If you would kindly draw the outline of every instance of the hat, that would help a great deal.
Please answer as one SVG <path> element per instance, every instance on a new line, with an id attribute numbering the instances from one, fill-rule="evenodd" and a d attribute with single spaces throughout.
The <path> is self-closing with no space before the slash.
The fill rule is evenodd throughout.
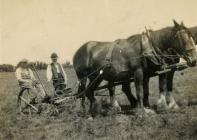
<path id="1" fill-rule="evenodd" d="M 55 53 L 52 53 L 51 56 L 51 58 L 57 58 L 59 56 Z"/>
<path id="2" fill-rule="evenodd" d="M 22 63 L 28 63 L 28 59 L 25 58 L 20 61 Z"/>

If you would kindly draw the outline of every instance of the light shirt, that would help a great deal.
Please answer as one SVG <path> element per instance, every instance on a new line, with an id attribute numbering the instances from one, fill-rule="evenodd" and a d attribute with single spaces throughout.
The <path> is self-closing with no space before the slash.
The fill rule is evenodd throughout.
<path id="1" fill-rule="evenodd" d="M 53 76 L 52 71 L 51 65 L 50 63 L 47 67 L 47 73 L 46 71 L 47 81 L 51 81 L 52 79 L 52 74 Z M 65 84 L 67 84 L 67 76 L 61 64 L 60 65 L 60 66 L 63 72 L 63 76 L 65 81 Z M 54 64 L 57 70 L 57 73 L 60 73 L 60 71 L 59 67 L 57 63 Z"/>
<path id="2" fill-rule="evenodd" d="M 17 80 L 23 82 L 27 81 L 32 80 L 32 81 L 36 79 L 34 76 L 34 75 L 31 69 L 29 68 L 30 69 L 25 69 L 20 67 L 18 68 L 17 68 L 15 73 Z M 28 78 L 23 78 L 26 77 L 31 77 L 27 79 Z"/>

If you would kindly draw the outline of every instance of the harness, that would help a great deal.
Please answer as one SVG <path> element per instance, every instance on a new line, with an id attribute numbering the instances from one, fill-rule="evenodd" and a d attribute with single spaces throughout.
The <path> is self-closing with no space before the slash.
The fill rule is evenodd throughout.
<path id="1" fill-rule="evenodd" d="M 159 65 L 165 64 L 165 63 L 161 56 L 163 56 L 163 54 L 159 48 L 154 45 L 153 41 L 150 36 L 150 34 L 147 30 L 145 34 L 144 32 L 141 36 L 143 38 L 141 39 L 142 49 L 142 55 L 144 55 L 146 57 L 150 57 L 155 58 L 155 61 L 151 60 L 153 63 L 159 63 Z M 115 41 L 114 42 L 110 47 L 109 45 L 107 53 L 105 59 L 105 60 L 107 67 L 110 67 L 112 63 L 112 54 L 114 50 L 114 49 L 118 44 L 120 40 L 119 39 Z"/>
<path id="2" fill-rule="evenodd" d="M 153 41 L 150 36 L 150 33 L 147 29 L 145 33 L 142 33 L 142 40 L 141 38 L 142 49 L 146 50 L 144 51 L 146 52 L 142 52 L 144 56 L 149 55 L 147 56 L 155 57 L 155 58 L 158 62 L 158 63 L 162 65 L 163 64 L 165 64 L 164 59 L 162 59 L 163 54 L 159 48 L 155 46 L 154 42 Z M 144 41 L 143 38 L 147 38 L 148 40 L 147 39 L 145 43 L 145 39 Z M 153 63 L 155 63 L 154 61 Z"/>
<path id="3" fill-rule="evenodd" d="M 112 62 L 112 55 L 113 51 L 116 46 L 116 44 L 117 44 L 119 40 L 116 41 L 112 44 L 113 45 L 108 47 L 108 51 L 105 58 L 106 64 L 108 67 L 111 66 Z"/>

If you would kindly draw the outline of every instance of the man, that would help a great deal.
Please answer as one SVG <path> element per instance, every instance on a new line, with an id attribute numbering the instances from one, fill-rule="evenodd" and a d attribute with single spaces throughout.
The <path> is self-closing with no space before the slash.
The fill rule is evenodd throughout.
<path id="1" fill-rule="evenodd" d="M 18 102 L 17 102 L 19 106 L 20 97 L 22 96 L 23 92 L 27 90 L 29 95 L 28 96 L 32 97 L 33 100 L 34 99 L 40 96 L 43 98 L 45 97 L 45 93 L 41 86 L 38 82 L 34 76 L 33 72 L 32 71 L 29 66 L 28 61 L 27 59 L 24 59 L 20 61 L 17 66 L 16 72 L 15 72 L 17 80 L 18 80 L 19 85 L 21 89 L 18 96 Z M 31 101 L 31 99 L 29 100 Z"/>
<path id="2" fill-rule="evenodd" d="M 67 85 L 67 76 L 61 64 L 57 62 L 58 58 L 58 55 L 56 53 L 52 53 L 51 56 L 52 63 L 48 65 L 47 70 L 47 79 L 49 83 L 52 80 L 55 91 L 56 91 L 58 87 L 56 87 L 60 84 L 65 83 L 63 84 Z"/>

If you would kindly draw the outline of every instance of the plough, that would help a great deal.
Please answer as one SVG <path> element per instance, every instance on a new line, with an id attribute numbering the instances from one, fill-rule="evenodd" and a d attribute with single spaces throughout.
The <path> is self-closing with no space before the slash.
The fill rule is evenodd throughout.
<path id="1" fill-rule="evenodd" d="M 77 95 L 79 94 L 77 93 L 73 93 L 72 92 L 73 92 L 71 88 L 66 88 L 66 85 L 63 83 L 59 83 L 61 84 L 56 85 L 55 95 L 52 99 L 51 96 L 48 101 L 49 103 L 56 104 L 56 105 L 68 100 L 74 100 L 78 99 Z M 19 101 L 20 99 L 20 111 L 22 111 L 27 108 L 29 110 L 29 114 L 31 117 L 31 109 L 38 113 L 39 111 L 39 109 L 34 106 L 31 102 L 28 95 L 27 99 L 21 96 L 20 95 Z M 178 64 L 169 65 L 165 67 L 166 68 L 161 71 L 157 71 L 154 76 L 169 72 L 170 71 L 173 69 L 176 70 L 182 70 L 188 67 L 186 63 L 176 63 Z M 112 84 L 108 84 L 97 87 L 96 90 L 97 91 L 120 85 L 125 84 L 123 83 L 133 82 L 134 80 L 134 78 L 130 78 L 130 79 L 123 81 L 119 81 L 115 82 Z M 34 72 L 35 71 L 40 83 L 42 86 L 46 94 L 47 95 L 48 95 L 44 86 L 36 70 L 34 68 Z M 26 104 L 25 107 L 21 108 L 21 101 L 22 101 Z M 96 94 L 96 96 L 104 96 L 106 95 L 102 95 Z M 27 88 L 28 93 L 29 95 L 29 91 Z"/>
<path id="2" fill-rule="evenodd" d="M 166 68 L 160 71 L 157 71 L 155 74 L 155 76 L 158 75 L 165 73 L 170 72 L 172 69 L 181 71 L 182 70 L 186 68 L 187 68 L 187 64 L 185 63 L 176 63 L 178 64 L 169 65 L 165 67 Z M 119 81 L 115 82 L 112 84 L 108 84 L 97 87 L 95 91 L 97 91 L 109 88 L 110 87 L 112 87 L 124 84 L 124 83 L 133 82 L 134 82 L 134 78 L 130 78 L 130 79 L 123 81 Z M 65 97 L 61 98 L 57 98 L 54 100 L 55 101 L 53 102 L 58 104 L 64 101 L 71 99 L 78 99 L 75 97 L 77 94 L 76 92 L 75 94 L 68 95 Z M 104 96 L 106 95 L 101 95 L 97 94 L 94 96 Z M 72 90 L 71 91 L 72 93 Z"/>
<path id="3" fill-rule="evenodd" d="M 19 110 L 21 114 L 23 113 L 25 109 L 27 109 L 29 113 L 29 118 L 31 118 L 31 112 L 32 114 L 31 109 L 32 109 L 36 112 L 38 113 L 39 111 L 39 109 L 34 106 L 33 103 L 35 102 L 35 98 L 31 99 L 30 94 L 30 88 L 22 87 L 20 92 L 18 96 L 18 104 L 17 102 Z M 25 93 L 23 92 L 28 91 Z"/>

